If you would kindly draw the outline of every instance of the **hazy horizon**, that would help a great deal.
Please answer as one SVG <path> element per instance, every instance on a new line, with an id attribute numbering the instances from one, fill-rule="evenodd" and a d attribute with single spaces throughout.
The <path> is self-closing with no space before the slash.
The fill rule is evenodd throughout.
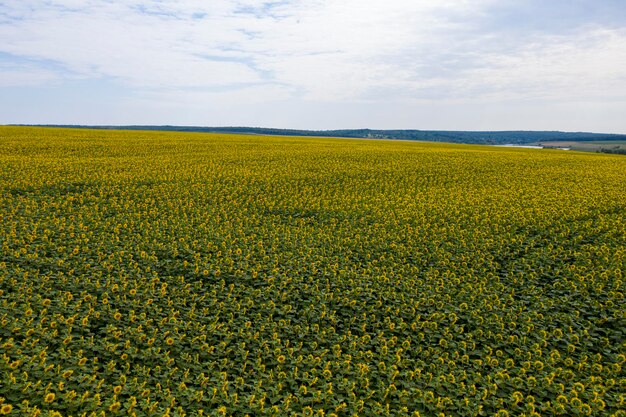
<path id="1" fill-rule="evenodd" d="M 125 0 L 113 2 L 102 0 L 7 0 L 0 5 L 0 124 L 240 126 L 312 130 L 351 129 L 399 129 L 477 131 L 543 130 L 626 134 L 626 9 L 620 0 L 543 1 L 483 0 L 394 0 L 387 2 L 346 0 L 276 1 L 227 0 L 202 1 L 192 0 Z"/>
<path id="2" fill-rule="evenodd" d="M 53 128 L 58 127 L 62 128 L 67 127 L 90 128 L 127 128 L 148 127 L 157 130 L 161 127 L 181 128 L 216 129 L 254 129 L 277 130 L 297 130 L 314 132 L 337 131 L 358 131 L 362 130 L 379 131 L 406 131 L 443 132 L 495 133 L 518 132 L 544 132 L 567 133 L 583 133 L 600 134 L 622 136 L 626 135 L 625 133 L 608 132 L 598 131 L 577 131 L 555 130 L 529 130 L 521 129 L 513 130 L 509 129 L 497 130 L 461 130 L 439 129 L 425 129 L 415 128 L 397 129 L 393 128 L 387 129 L 377 129 L 366 127 L 352 127 L 328 129 L 313 129 L 285 128 L 270 126 L 236 126 L 224 125 L 220 126 L 198 125 L 147 124 L 126 124 L 122 125 L 110 124 L 66 124 L 44 123 L 37 124 L 27 123 L 5 123 L 0 126 L 50 127 Z"/>

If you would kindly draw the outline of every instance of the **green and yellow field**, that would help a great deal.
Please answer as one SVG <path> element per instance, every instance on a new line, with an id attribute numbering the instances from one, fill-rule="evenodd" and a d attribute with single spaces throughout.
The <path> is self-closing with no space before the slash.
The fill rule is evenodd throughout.
<path id="1" fill-rule="evenodd" d="M 626 321 L 624 273 L 626 269 L 626 158 L 616 155 L 406 142 L 0 127 L 0 414 L 15 416 L 440 416 L 624 416 L 626 407 Z"/>

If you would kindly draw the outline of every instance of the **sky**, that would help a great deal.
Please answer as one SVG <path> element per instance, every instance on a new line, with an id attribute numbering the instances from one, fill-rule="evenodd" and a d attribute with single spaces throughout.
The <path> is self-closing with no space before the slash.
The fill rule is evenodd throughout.
<path id="1" fill-rule="evenodd" d="M 626 0 L 229 0 L 0 0 L 0 124 L 34 124 L 248 126 L 323 130 L 351 128 L 448 130 L 551 130 L 626 133 Z"/>

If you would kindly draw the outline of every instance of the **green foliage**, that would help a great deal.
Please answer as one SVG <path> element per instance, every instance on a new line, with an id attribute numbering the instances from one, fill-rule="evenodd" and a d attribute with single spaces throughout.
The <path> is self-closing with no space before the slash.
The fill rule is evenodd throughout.
<path id="1" fill-rule="evenodd" d="M 0 415 L 131 416 L 482 416 L 619 415 L 626 405 L 624 279 L 626 252 L 625 159 L 620 156 L 417 143 L 146 132 L 93 131 L 0 127 Z"/>
<path id="2" fill-rule="evenodd" d="M 623 148 L 615 147 L 613 148 L 601 148 L 597 151 L 601 153 L 617 154 L 626 155 L 626 148 Z"/>
<path id="3" fill-rule="evenodd" d="M 409 140 L 454 143 L 475 144 L 529 144 L 537 142 L 564 141 L 589 142 L 599 141 L 614 142 L 626 140 L 626 134 L 614 134 L 579 132 L 541 131 L 439 131 L 417 130 L 389 130 L 355 129 L 327 130 L 320 131 L 250 127 L 214 127 L 192 126 L 154 126 L 150 125 L 116 126 L 86 126 L 54 125 L 51 127 L 63 127 L 116 130 L 166 131 L 183 132 L 197 132 L 212 133 L 270 135 L 288 136 L 321 137 L 365 138 Z"/>

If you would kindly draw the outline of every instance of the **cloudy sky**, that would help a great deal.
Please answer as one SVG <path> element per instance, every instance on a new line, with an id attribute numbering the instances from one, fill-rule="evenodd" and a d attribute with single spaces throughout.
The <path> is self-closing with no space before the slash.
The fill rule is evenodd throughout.
<path id="1" fill-rule="evenodd" d="M 253 126 L 312 129 L 355 128 L 402 128 L 462 130 L 557 130 L 626 133 L 626 0 L 166 0 L 1 0 L 0 5 L 0 123 L 117 124 L 165 124 L 223 126 Z"/>

